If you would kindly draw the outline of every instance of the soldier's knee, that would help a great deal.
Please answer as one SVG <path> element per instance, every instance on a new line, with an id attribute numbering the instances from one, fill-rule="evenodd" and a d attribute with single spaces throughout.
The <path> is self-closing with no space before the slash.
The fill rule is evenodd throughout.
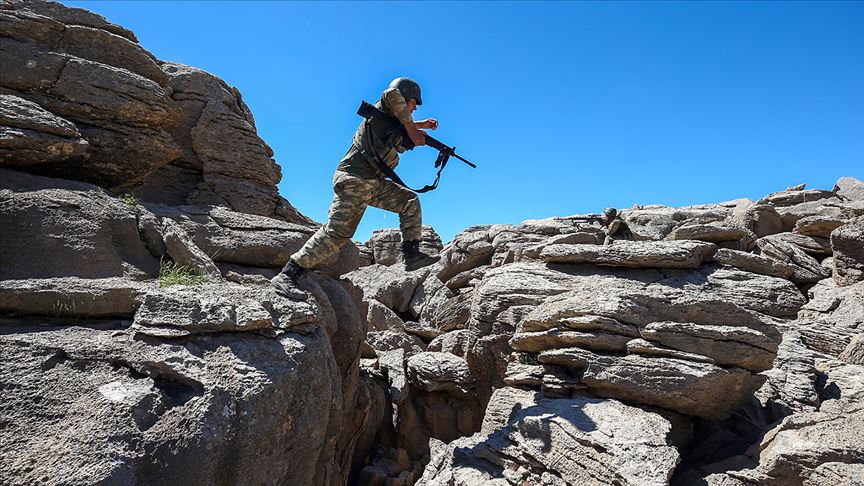
<path id="1" fill-rule="evenodd" d="M 420 203 L 419 199 L 416 194 L 414 194 L 406 200 L 404 207 L 404 212 L 411 214 L 415 213 L 419 213 L 420 209 Z"/>

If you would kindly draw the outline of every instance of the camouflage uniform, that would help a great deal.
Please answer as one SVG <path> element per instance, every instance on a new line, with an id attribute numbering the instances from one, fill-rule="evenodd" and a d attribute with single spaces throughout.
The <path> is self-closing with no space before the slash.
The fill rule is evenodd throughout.
<path id="1" fill-rule="evenodd" d="M 633 234 L 626 222 L 625 222 L 619 217 L 615 217 L 604 229 L 606 236 L 604 241 L 604 245 L 611 245 L 614 241 L 627 240 L 633 240 Z"/>
<path id="2" fill-rule="evenodd" d="M 402 136 L 397 134 L 382 135 L 373 119 L 368 126 L 364 119 L 354 136 L 351 147 L 340 162 L 333 179 L 334 197 L 329 210 L 328 221 L 290 258 L 304 268 L 312 268 L 335 252 L 352 237 L 368 205 L 398 213 L 403 241 L 420 240 L 422 231 L 422 217 L 419 199 L 414 192 L 387 179 L 377 166 L 370 151 L 374 151 L 390 168 L 398 166 L 399 154 L 405 150 L 401 146 Z M 375 105 L 384 111 L 394 115 L 403 123 L 412 118 L 406 102 L 397 89 L 389 88 Z"/>

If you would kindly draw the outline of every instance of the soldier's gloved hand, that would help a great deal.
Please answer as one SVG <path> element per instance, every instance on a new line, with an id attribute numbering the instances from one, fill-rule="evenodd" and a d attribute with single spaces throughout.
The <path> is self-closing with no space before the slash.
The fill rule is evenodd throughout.
<path id="1" fill-rule="evenodd" d="M 426 144 L 425 133 L 424 131 L 419 129 L 415 127 L 405 127 L 409 137 L 416 146 L 421 146 Z"/>

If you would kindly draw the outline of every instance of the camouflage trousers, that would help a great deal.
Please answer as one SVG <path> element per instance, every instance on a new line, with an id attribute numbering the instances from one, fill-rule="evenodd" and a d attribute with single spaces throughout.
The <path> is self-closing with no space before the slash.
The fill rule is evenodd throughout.
<path id="1" fill-rule="evenodd" d="M 422 217 L 419 199 L 414 192 L 389 180 L 361 178 L 341 171 L 336 171 L 333 182 L 335 194 L 329 210 L 328 220 L 291 258 L 304 268 L 311 268 L 326 259 L 352 238 L 367 207 L 371 206 L 398 213 L 403 241 L 420 240 L 422 230 Z"/>

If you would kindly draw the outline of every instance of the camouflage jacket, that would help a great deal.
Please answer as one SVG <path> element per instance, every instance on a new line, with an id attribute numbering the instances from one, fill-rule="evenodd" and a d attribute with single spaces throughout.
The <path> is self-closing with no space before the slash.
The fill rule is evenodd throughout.
<path id="1" fill-rule="evenodd" d="M 619 217 L 615 217 L 605 228 L 605 232 L 606 236 L 614 240 L 632 240 L 634 235 L 625 221 Z"/>
<path id="2" fill-rule="evenodd" d="M 365 156 L 363 152 L 370 150 L 377 152 L 378 156 L 391 168 L 395 168 L 399 161 L 399 153 L 404 152 L 404 148 L 401 147 L 402 136 L 397 134 L 382 135 L 382 129 L 373 117 L 369 122 L 369 131 L 365 119 L 361 123 L 354 135 L 351 146 L 336 169 L 363 178 L 385 178 L 372 157 Z M 388 88 L 374 105 L 383 111 L 395 116 L 403 123 L 411 119 L 411 114 L 407 106 L 406 100 L 396 88 Z"/>

